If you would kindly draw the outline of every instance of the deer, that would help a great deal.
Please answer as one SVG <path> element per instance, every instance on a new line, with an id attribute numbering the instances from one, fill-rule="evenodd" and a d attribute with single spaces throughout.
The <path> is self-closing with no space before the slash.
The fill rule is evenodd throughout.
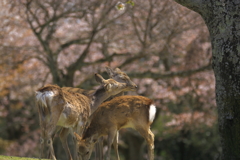
<path id="1" fill-rule="evenodd" d="M 128 75 L 122 71 L 118 68 L 115 68 L 115 70 L 111 69 L 110 67 L 106 66 L 105 69 L 110 77 L 111 78 L 119 82 L 126 83 L 130 85 L 135 85 L 134 82 L 132 82 Z M 95 145 L 96 147 L 96 160 L 103 160 L 103 139 L 99 139 L 99 142 Z M 88 95 L 94 91 L 95 90 L 86 90 L 79 88 L 67 87 L 63 87 L 63 89 L 70 91 L 71 91 L 84 94 L 84 95 Z M 108 98 L 106 101 L 118 96 L 124 95 L 124 92 L 121 92 Z M 92 108 L 91 112 L 93 113 L 96 108 Z"/>
<path id="2" fill-rule="evenodd" d="M 106 66 L 105 68 L 107 72 L 110 77 L 111 78 L 119 82 L 121 82 L 126 83 L 130 85 L 134 85 L 134 84 L 126 73 L 125 73 L 118 68 L 117 68 L 114 70 L 109 67 Z M 95 146 L 96 148 L 96 155 L 95 159 L 98 160 L 103 160 L 103 138 L 101 138 L 98 140 L 98 144 L 97 142 Z M 112 96 L 105 101 L 108 101 L 114 98 L 115 97 L 121 96 L 124 95 L 124 92 L 120 92 L 120 93 L 113 96 Z"/>
<path id="3" fill-rule="evenodd" d="M 94 146 L 98 139 L 103 136 L 108 136 L 107 140 L 108 148 L 106 160 L 110 160 L 111 145 L 112 143 L 117 156 L 117 160 L 120 160 L 118 152 L 118 130 L 125 128 L 132 128 L 138 131 L 142 137 L 146 140 L 148 147 L 148 156 L 149 160 L 154 160 L 154 134 L 151 132 L 150 127 L 155 117 L 156 111 L 156 107 L 151 99 L 141 96 L 134 96 L 127 95 L 123 96 L 116 97 L 109 101 L 102 103 L 97 109 L 90 117 L 84 129 L 82 136 L 81 136 L 74 132 L 77 142 L 77 148 L 79 156 L 84 160 L 89 160 Z"/>
<path id="4" fill-rule="evenodd" d="M 129 84 L 125 83 L 121 83 L 116 81 L 112 79 L 105 80 L 101 75 L 95 74 L 96 81 L 100 83 L 101 87 L 89 95 L 82 94 L 65 90 L 56 85 L 47 85 L 41 88 L 36 91 L 36 104 L 38 109 L 40 125 L 42 131 L 41 136 L 40 158 L 42 157 L 43 147 L 46 140 L 50 150 L 50 155 L 53 160 L 56 160 L 53 147 L 53 135 L 57 125 L 63 128 L 62 129 L 59 136 L 62 143 L 64 149 L 68 156 L 68 160 L 72 160 L 72 157 L 68 147 L 67 141 L 67 137 L 69 133 L 75 138 L 73 132 L 77 132 L 81 135 L 84 125 L 88 118 L 91 113 L 91 108 L 93 109 L 100 105 L 102 102 L 111 96 L 125 91 L 135 91 L 137 86 L 133 82 Z M 74 153 L 74 159 L 78 159 L 75 148 Z"/>

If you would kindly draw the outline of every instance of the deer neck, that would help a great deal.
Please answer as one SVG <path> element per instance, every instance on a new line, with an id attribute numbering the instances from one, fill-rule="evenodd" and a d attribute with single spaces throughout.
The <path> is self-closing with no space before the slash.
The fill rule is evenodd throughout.
<path id="1" fill-rule="evenodd" d="M 88 126 L 84 132 L 83 131 L 83 135 L 82 138 L 86 140 L 96 139 L 97 140 L 100 136 L 102 134 L 99 133 L 101 130 L 96 129 L 100 126 L 95 126 L 99 124 L 93 124 L 95 123 L 92 124 L 91 122 L 90 126 Z"/>
<path id="2" fill-rule="evenodd" d="M 113 96 L 114 97 L 123 96 L 124 94 L 123 90 L 122 92 L 119 93 Z"/>
<path id="3" fill-rule="evenodd" d="M 104 101 L 111 96 L 111 94 L 107 92 L 106 92 L 104 88 L 101 88 L 97 90 L 96 91 L 92 96 L 92 102 L 91 106 L 92 114 L 98 106 Z"/>

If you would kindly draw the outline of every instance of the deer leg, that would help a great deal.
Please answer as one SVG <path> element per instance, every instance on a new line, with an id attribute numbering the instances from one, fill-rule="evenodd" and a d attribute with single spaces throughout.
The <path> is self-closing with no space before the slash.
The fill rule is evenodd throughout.
<path id="1" fill-rule="evenodd" d="M 117 156 L 117 160 L 120 160 L 118 150 L 118 139 L 119 133 L 118 130 L 114 138 L 113 143 L 114 149 Z"/>
<path id="2" fill-rule="evenodd" d="M 103 137 L 100 138 L 98 144 L 99 142 L 99 160 L 103 160 Z"/>
<path id="3" fill-rule="evenodd" d="M 108 149 L 107 156 L 106 160 L 110 160 L 111 150 L 111 146 L 113 143 L 113 141 L 116 135 L 117 131 L 117 129 L 113 128 L 115 129 L 110 130 L 109 134 L 108 135 Z"/>
<path id="4" fill-rule="evenodd" d="M 41 136 L 40 141 L 40 154 L 39 159 L 44 158 L 42 157 L 43 155 L 43 151 L 45 144 L 45 142 L 43 138 Z"/>
<path id="5" fill-rule="evenodd" d="M 56 159 L 53 146 L 53 138 L 54 132 L 56 129 L 57 123 L 59 119 L 61 112 L 62 111 L 58 111 L 56 106 L 52 109 L 52 113 L 54 113 L 49 121 L 49 124 L 48 122 L 46 127 L 47 143 L 49 147 L 51 156 L 51 157 L 53 160 L 57 160 Z"/>
<path id="6" fill-rule="evenodd" d="M 154 135 L 151 131 L 150 128 L 148 129 L 147 130 L 141 127 L 142 128 L 137 128 L 137 131 L 143 136 L 146 141 L 148 145 L 148 154 L 149 160 L 154 160 Z"/>
<path id="7" fill-rule="evenodd" d="M 51 157 L 53 160 L 57 160 L 56 159 L 53 146 L 52 134 L 55 128 L 56 127 L 54 127 L 50 129 L 50 126 L 46 127 L 48 128 L 46 133 L 47 135 L 47 144 L 49 148 Z"/>
<path id="8" fill-rule="evenodd" d="M 79 134 L 80 135 L 82 135 L 83 131 L 83 129 L 84 129 L 82 125 L 77 125 L 77 127 L 76 125 L 72 131 L 71 129 L 71 134 L 73 139 L 74 145 L 74 151 L 73 156 L 74 160 L 82 160 L 81 156 L 78 155 L 78 150 L 77 139 L 73 133 L 75 132 Z"/>
<path id="9" fill-rule="evenodd" d="M 62 128 L 62 129 L 59 136 L 60 136 L 60 139 L 63 147 L 68 156 L 68 158 L 69 160 L 73 160 L 71 154 L 70 150 L 69 149 L 67 141 L 67 137 L 69 132 L 69 129 L 67 128 Z"/>
<path id="10" fill-rule="evenodd" d="M 99 139 L 95 146 L 95 160 L 103 160 L 103 138 L 102 137 L 100 138 Z"/>
<path id="11" fill-rule="evenodd" d="M 150 160 L 154 160 L 154 135 L 149 128 L 148 133 L 148 155 Z"/>
<path id="12" fill-rule="evenodd" d="M 98 141 L 95 146 L 95 160 L 103 160 L 103 137 L 100 137 Z"/>
<path id="13" fill-rule="evenodd" d="M 48 122 L 43 121 L 40 117 L 40 126 L 41 130 L 40 143 L 40 155 L 39 159 L 44 158 L 42 157 L 46 158 L 44 154 L 46 150 L 47 149 L 43 149 L 47 146 L 46 145 L 47 140 L 46 142 L 47 138 L 47 127 L 46 123 Z"/>
<path id="14" fill-rule="evenodd" d="M 75 137 L 76 136 L 73 136 L 74 148 L 73 154 L 74 160 L 82 160 L 82 158 L 78 156 L 78 150 L 77 145 L 77 141 Z"/>
<path id="15" fill-rule="evenodd" d="M 51 156 L 53 160 L 57 160 L 56 159 L 53 146 L 53 142 L 51 137 L 50 135 L 47 141 L 47 143 L 49 147 Z"/>
<path id="16" fill-rule="evenodd" d="M 55 132 L 56 133 L 53 133 L 51 137 L 52 137 L 52 141 L 54 142 L 54 139 L 57 133 L 61 128 L 62 127 L 57 127 L 57 128 Z M 51 157 L 50 151 L 46 154 L 48 154 L 48 159 L 52 158 Z"/>
<path id="17" fill-rule="evenodd" d="M 52 135 L 51 137 L 52 133 L 52 131 L 55 129 L 49 129 L 49 126 L 45 126 L 47 127 L 43 127 L 42 136 L 40 142 L 41 143 L 40 146 L 40 159 L 42 158 L 44 150 L 44 146 L 46 146 L 46 142 L 50 151 L 50 154 L 53 160 L 57 160 L 56 159 L 54 152 L 53 146 Z"/>

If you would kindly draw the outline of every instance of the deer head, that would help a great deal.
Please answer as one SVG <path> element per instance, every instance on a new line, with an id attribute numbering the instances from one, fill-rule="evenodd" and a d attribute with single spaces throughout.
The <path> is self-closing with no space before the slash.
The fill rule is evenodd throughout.
<path id="1" fill-rule="evenodd" d="M 74 131 L 74 134 L 77 140 L 78 152 L 80 158 L 81 156 L 82 160 L 89 160 L 94 147 L 95 141 L 96 143 L 96 138 L 94 141 L 92 137 L 86 140 L 83 140 L 82 137 L 81 137 L 76 133 Z M 79 152 L 80 151 L 82 152 Z"/>
<path id="2" fill-rule="evenodd" d="M 128 84 L 124 83 L 117 82 L 117 81 L 113 79 L 109 79 L 105 80 L 101 75 L 97 74 L 95 74 L 95 78 L 97 82 L 101 84 L 101 87 L 94 92 L 93 93 L 91 96 L 92 97 L 91 104 L 91 111 L 94 112 L 97 107 L 105 100 L 110 97 L 126 91 L 132 91 L 134 87 L 135 89 L 135 85 L 133 82 L 133 85 Z"/>
<path id="3" fill-rule="evenodd" d="M 100 74 L 95 74 L 95 78 L 98 83 L 102 84 L 103 88 L 104 86 L 105 91 L 112 95 L 114 95 L 120 92 L 125 91 L 131 91 L 136 89 L 136 84 L 132 82 L 133 83 L 128 84 L 124 82 L 122 83 L 117 81 L 113 79 L 109 79 L 105 80 Z M 128 75 L 127 77 L 129 78 Z M 129 80 L 131 81 L 130 78 Z"/>
<path id="4" fill-rule="evenodd" d="M 111 78 L 119 82 L 126 83 L 127 85 L 132 87 L 132 91 L 135 91 L 137 89 L 137 85 L 132 81 L 131 80 L 127 74 L 123 72 L 118 68 L 117 68 L 114 70 L 113 70 L 109 67 L 107 67 L 105 68 L 107 72 L 110 77 Z"/>

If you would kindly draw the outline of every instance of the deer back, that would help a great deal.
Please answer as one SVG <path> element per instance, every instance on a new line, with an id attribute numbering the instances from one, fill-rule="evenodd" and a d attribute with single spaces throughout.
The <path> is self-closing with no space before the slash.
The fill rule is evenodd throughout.
<path id="1" fill-rule="evenodd" d="M 50 121 L 50 119 L 45 117 L 50 117 L 51 115 L 51 119 L 57 119 L 58 121 L 58 125 L 68 127 L 66 126 L 71 126 L 76 124 L 77 120 L 79 120 L 79 113 L 81 113 L 81 118 L 86 121 L 90 113 L 90 101 L 88 97 L 84 95 L 77 93 L 64 90 L 62 90 L 59 86 L 55 85 L 47 85 L 37 90 L 36 100 L 39 112 L 40 120 L 40 122 L 46 121 Z M 60 113 L 62 115 L 59 117 Z"/>
<path id="2" fill-rule="evenodd" d="M 62 89 L 66 91 L 71 92 L 79 93 L 84 95 L 89 96 L 95 92 L 95 90 L 87 90 L 79 88 L 71 87 L 62 87 Z"/>
<path id="3" fill-rule="evenodd" d="M 95 112 L 90 116 L 90 122 L 83 135 L 83 139 L 90 137 L 95 134 L 99 134 L 99 136 L 108 134 L 108 129 L 115 127 L 118 130 L 122 128 L 134 128 L 138 127 L 138 125 L 146 126 L 150 126 L 153 121 L 156 112 L 156 108 L 151 99 L 141 96 L 119 96 L 121 97 L 116 97 L 110 101 L 105 102 L 99 106 Z"/>

